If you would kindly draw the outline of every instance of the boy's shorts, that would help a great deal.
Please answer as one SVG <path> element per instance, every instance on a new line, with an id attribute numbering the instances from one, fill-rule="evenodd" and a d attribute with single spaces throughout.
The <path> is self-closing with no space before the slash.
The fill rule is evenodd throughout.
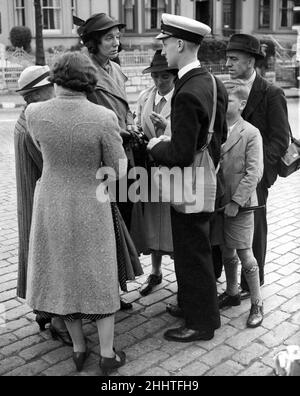
<path id="1" fill-rule="evenodd" d="M 233 249 L 239 249 L 237 250 L 252 248 L 254 228 L 254 212 L 241 212 L 235 217 L 227 217 L 222 214 L 218 214 L 213 220 L 211 228 L 211 241 L 212 245 L 224 245 L 228 248 Z"/>

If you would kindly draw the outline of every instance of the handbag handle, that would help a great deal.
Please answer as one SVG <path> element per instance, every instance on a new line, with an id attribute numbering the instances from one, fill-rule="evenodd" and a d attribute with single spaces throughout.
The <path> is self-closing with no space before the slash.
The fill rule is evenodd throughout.
<path id="1" fill-rule="evenodd" d="M 217 86 L 215 78 L 211 73 L 209 73 L 211 77 L 213 84 L 213 107 L 211 120 L 208 133 L 207 140 L 206 144 L 199 150 L 200 152 L 205 150 L 209 145 L 212 139 L 214 132 L 214 127 L 216 115 L 217 107 Z"/>

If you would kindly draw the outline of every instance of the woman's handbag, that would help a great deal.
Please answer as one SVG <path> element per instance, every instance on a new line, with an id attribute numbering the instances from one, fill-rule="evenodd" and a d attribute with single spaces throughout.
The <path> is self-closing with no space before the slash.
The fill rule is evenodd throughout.
<path id="1" fill-rule="evenodd" d="M 300 140 L 295 139 L 292 134 L 291 130 L 290 129 L 290 134 L 291 142 L 286 152 L 282 158 L 281 158 L 279 163 L 278 172 L 279 176 L 284 177 L 286 177 L 290 175 L 299 169 L 300 169 Z"/>
<path id="2" fill-rule="evenodd" d="M 190 167 L 182 169 L 178 167 L 170 168 L 162 166 L 158 167 L 154 172 L 153 176 L 154 184 L 159 194 L 161 202 L 170 202 L 176 211 L 187 214 L 206 212 L 210 213 L 215 211 L 216 189 L 217 183 L 216 170 L 212 159 L 209 153 L 208 147 L 212 139 L 216 114 L 217 100 L 217 87 L 215 79 L 211 74 L 213 85 L 213 111 L 206 144 L 195 154 L 194 160 Z"/>

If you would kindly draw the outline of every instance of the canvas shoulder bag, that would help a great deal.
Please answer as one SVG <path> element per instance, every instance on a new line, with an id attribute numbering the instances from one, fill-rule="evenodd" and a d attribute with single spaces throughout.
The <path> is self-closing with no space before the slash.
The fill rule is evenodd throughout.
<path id="1" fill-rule="evenodd" d="M 153 175 L 154 184 L 158 190 L 161 202 L 170 202 L 176 211 L 187 214 L 206 212 L 210 213 L 214 212 L 215 208 L 217 177 L 216 178 L 217 171 L 209 152 L 208 148 L 213 136 L 217 105 L 217 87 L 215 77 L 211 75 L 213 86 L 213 110 L 206 144 L 195 154 L 193 163 L 189 167 L 183 168 L 176 167 L 170 168 L 163 166 L 157 168 Z"/>

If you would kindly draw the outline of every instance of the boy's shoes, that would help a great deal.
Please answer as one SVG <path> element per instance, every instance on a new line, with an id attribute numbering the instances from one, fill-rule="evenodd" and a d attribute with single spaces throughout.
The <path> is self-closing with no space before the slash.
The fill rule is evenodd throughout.
<path id="1" fill-rule="evenodd" d="M 237 294 L 233 296 L 228 295 L 226 292 L 224 292 L 218 296 L 219 309 L 229 306 L 237 306 L 241 304 L 241 298 L 240 293 Z"/>
<path id="2" fill-rule="evenodd" d="M 256 304 L 252 304 L 251 307 L 250 313 L 247 322 L 247 327 L 251 328 L 255 328 L 259 326 L 260 326 L 263 321 L 263 306 L 260 306 Z"/>

